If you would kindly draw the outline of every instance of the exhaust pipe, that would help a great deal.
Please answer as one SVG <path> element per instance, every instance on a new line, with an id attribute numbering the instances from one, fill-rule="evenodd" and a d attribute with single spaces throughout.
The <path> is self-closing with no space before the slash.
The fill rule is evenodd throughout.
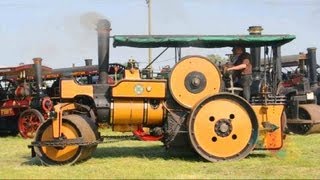
<path id="1" fill-rule="evenodd" d="M 109 21 L 105 19 L 100 19 L 97 25 L 98 41 L 98 58 L 99 78 L 99 84 L 107 84 L 108 76 L 109 56 L 109 48 L 110 50 L 109 43 L 110 37 L 111 25 Z"/>
<path id="2" fill-rule="evenodd" d="M 92 66 L 92 59 L 85 59 L 85 65 L 86 67 L 91 66 Z M 93 80 L 92 76 L 91 75 L 87 75 L 87 84 L 92 84 Z"/>
<path id="3" fill-rule="evenodd" d="M 253 79 L 260 79 L 260 71 L 261 48 L 259 47 L 255 47 L 257 48 L 250 48 L 251 59 L 252 67 Z M 250 35 L 261 35 L 261 33 L 263 30 L 264 29 L 260 26 L 251 26 L 248 28 L 249 34 Z"/>
<path id="4" fill-rule="evenodd" d="M 307 48 L 308 54 L 308 58 L 307 63 L 309 67 L 309 73 L 310 81 L 310 85 L 312 86 L 316 84 L 317 84 L 317 74 L 316 67 L 317 69 L 316 54 L 316 48 L 314 47 L 310 47 L 312 48 Z"/>
<path id="5" fill-rule="evenodd" d="M 42 58 L 38 57 L 37 58 L 33 58 L 34 65 L 33 69 L 34 67 L 35 73 L 36 84 L 37 88 L 36 86 L 37 94 L 38 96 L 42 94 L 43 93 L 42 90 L 42 83 L 43 85 L 42 78 L 42 72 L 41 68 Z"/>
<path id="6" fill-rule="evenodd" d="M 92 59 L 85 59 L 85 66 L 92 66 Z"/>

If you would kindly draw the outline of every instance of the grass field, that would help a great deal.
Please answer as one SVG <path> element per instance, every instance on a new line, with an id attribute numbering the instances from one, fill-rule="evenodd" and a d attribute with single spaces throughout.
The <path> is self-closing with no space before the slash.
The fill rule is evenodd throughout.
<path id="1" fill-rule="evenodd" d="M 302 136 L 292 135 L 288 136 L 285 142 L 285 146 L 281 151 L 275 152 L 265 151 L 254 152 L 245 159 L 238 161 L 212 163 L 204 161 L 196 155 L 187 151 L 171 152 L 167 153 L 160 142 L 143 142 L 135 140 L 129 140 L 118 142 L 100 144 L 94 154 L 92 158 L 87 161 L 71 166 L 58 166 L 48 167 L 42 166 L 38 159 L 30 157 L 30 150 L 26 147 L 32 140 L 25 140 L 19 137 L 14 137 L 0 138 L 0 142 L 2 146 L 0 154 L 0 179 L 11 178 L 27 179 L 42 178 L 65 178 L 69 179 L 74 178 L 127 178 L 142 178 L 146 179 L 155 178 L 185 179 L 220 178 L 282 178 L 289 179 L 296 178 L 303 179 L 307 178 L 320 179 L 320 134 Z"/>

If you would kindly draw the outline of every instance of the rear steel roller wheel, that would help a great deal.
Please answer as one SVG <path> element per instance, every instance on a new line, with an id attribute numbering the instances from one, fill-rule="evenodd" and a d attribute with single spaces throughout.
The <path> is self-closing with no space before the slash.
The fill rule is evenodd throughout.
<path id="1" fill-rule="evenodd" d="M 18 127 L 20 134 L 23 138 L 34 138 L 37 129 L 40 125 L 40 124 L 44 122 L 44 118 L 43 116 L 38 110 L 34 109 L 28 109 L 21 113 L 21 114 L 18 121 Z"/>
<path id="2" fill-rule="evenodd" d="M 207 160 L 213 162 L 224 160 L 234 160 L 246 157 L 253 149 L 256 143 L 258 136 L 258 123 L 256 115 L 250 105 L 242 98 L 233 94 L 221 93 L 202 99 L 193 109 L 189 119 L 189 136 L 193 147 L 197 153 Z"/>
<path id="3" fill-rule="evenodd" d="M 96 149 L 97 145 L 82 146 L 76 145 L 68 145 L 63 147 L 59 146 L 58 147 L 50 146 L 35 146 L 35 150 L 36 154 L 45 165 L 56 165 L 73 164 L 82 160 L 88 159 L 91 155 L 94 150 Z M 63 117 L 62 128 L 62 135 L 61 139 L 72 139 L 82 137 L 85 142 L 92 142 L 96 141 L 97 137 L 97 132 L 96 128 L 92 128 L 90 124 L 86 118 L 82 116 L 76 115 L 70 115 Z M 35 139 L 35 141 L 39 142 L 44 141 L 50 141 L 54 140 L 52 130 L 52 121 L 48 120 L 41 125 L 38 130 Z"/>
<path id="4" fill-rule="evenodd" d="M 291 131 L 293 133 L 303 135 L 307 134 L 320 132 L 320 124 L 316 123 L 317 124 L 313 124 L 320 116 L 320 107 L 319 105 L 311 104 L 307 104 L 303 105 L 300 105 L 299 108 L 299 119 L 302 120 L 311 120 L 314 122 L 312 123 L 301 123 L 297 124 L 289 123 L 287 124 L 289 131 Z"/>

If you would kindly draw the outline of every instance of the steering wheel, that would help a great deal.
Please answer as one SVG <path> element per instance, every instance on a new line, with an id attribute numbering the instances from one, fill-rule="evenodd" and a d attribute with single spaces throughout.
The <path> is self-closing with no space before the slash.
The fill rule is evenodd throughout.
<path id="1" fill-rule="evenodd" d="M 114 77 L 115 75 L 114 80 L 119 80 L 123 78 L 124 74 L 124 72 L 126 68 L 124 65 L 117 63 L 111 63 L 109 64 L 108 73 L 110 75 L 114 75 Z"/>
<path id="2" fill-rule="evenodd" d="M 111 63 L 109 64 L 108 73 L 111 74 L 115 74 L 115 72 L 118 74 L 124 73 L 122 72 L 127 68 L 123 65 L 118 63 Z"/>

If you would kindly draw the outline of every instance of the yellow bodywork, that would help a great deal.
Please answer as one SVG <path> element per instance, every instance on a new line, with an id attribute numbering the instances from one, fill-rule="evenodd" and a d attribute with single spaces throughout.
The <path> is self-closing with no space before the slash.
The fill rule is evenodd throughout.
<path id="1" fill-rule="evenodd" d="M 138 98 L 163 98 L 165 97 L 166 85 L 166 81 L 164 80 L 146 80 L 139 79 L 135 80 L 122 80 L 112 88 L 112 97 L 119 97 Z"/>
<path id="2" fill-rule="evenodd" d="M 140 79 L 140 73 L 138 69 L 133 68 L 129 70 L 125 70 L 125 79 L 119 81 L 116 85 L 112 87 L 112 96 L 110 116 L 110 123 L 113 127 L 113 131 L 128 132 L 135 130 L 140 126 L 160 125 L 161 126 L 163 122 L 165 111 L 163 107 L 163 102 L 165 97 L 166 89 L 166 80 L 156 80 Z M 152 101 L 156 101 L 158 102 L 152 105 Z"/>
<path id="3" fill-rule="evenodd" d="M 112 89 L 112 96 L 114 100 L 111 103 L 111 116 L 110 121 L 113 126 L 113 131 L 119 131 L 123 132 L 135 130 L 141 125 L 147 126 L 152 125 L 161 125 L 163 121 L 164 115 L 164 109 L 162 104 L 165 98 L 166 84 L 166 80 L 152 80 L 130 79 L 131 80 L 126 79 L 121 81 L 116 85 Z M 158 101 L 156 105 L 152 105 L 151 101 Z"/>
<path id="4" fill-rule="evenodd" d="M 58 104 L 54 106 L 54 109 L 56 113 L 57 113 L 55 118 L 52 121 L 53 133 L 52 131 L 53 138 L 57 138 L 61 137 L 62 129 L 63 128 L 62 124 L 62 120 L 63 112 L 76 109 L 75 108 L 75 105 L 72 103 L 58 103 Z"/>
<path id="5" fill-rule="evenodd" d="M 257 117 L 259 124 L 259 135 L 258 142 L 255 148 L 258 149 L 274 150 L 279 149 L 282 147 L 283 141 L 283 136 L 282 131 L 283 127 L 282 121 L 282 117 L 284 109 L 284 105 L 278 104 L 271 105 L 273 104 L 269 105 L 252 105 L 252 107 Z M 278 128 L 273 131 L 271 130 L 267 127 L 263 127 L 263 123 L 265 123 L 266 122 L 270 125 L 277 127 Z"/>
<path id="6" fill-rule="evenodd" d="M 142 99 L 133 99 L 126 98 L 124 99 L 116 99 L 112 102 L 111 109 L 111 116 L 110 121 L 113 126 L 113 131 L 118 131 L 125 132 L 135 130 L 141 125 L 145 126 L 156 125 L 162 126 L 163 121 L 165 112 L 163 107 L 162 100 L 155 106 L 150 103 L 150 101 L 145 101 Z"/>
<path id="7" fill-rule="evenodd" d="M 130 69 L 126 69 L 125 72 L 125 79 L 141 79 L 140 74 L 140 73 L 139 69 L 132 68 Z"/>
<path id="8" fill-rule="evenodd" d="M 117 100 L 116 100 L 112 103 L 114 104 L 111 110 L 111 117 L 110 121 L 113 126 L 113 131 L 125 132 L 130 131 L 136 130 L 138 127 L 138 125 L 142 124 L 144 115 L 144 107 L 143 100 L 125 99 L 121 100 L 121 99 Z"/>
<path id="9" fill-rule="evenodd" d="M 71 79 L 65 79 L 67 80 L 62 80 L 60 83 L 60 93 L 61 93 L 60 97 L 63 99 L 69 99 L 73 98 L 78 95 L 84 95 L 88 96 L 93 97 L 93 86 L 91 85 L 81 85 L 75 82 L 75 80 Z"/>

